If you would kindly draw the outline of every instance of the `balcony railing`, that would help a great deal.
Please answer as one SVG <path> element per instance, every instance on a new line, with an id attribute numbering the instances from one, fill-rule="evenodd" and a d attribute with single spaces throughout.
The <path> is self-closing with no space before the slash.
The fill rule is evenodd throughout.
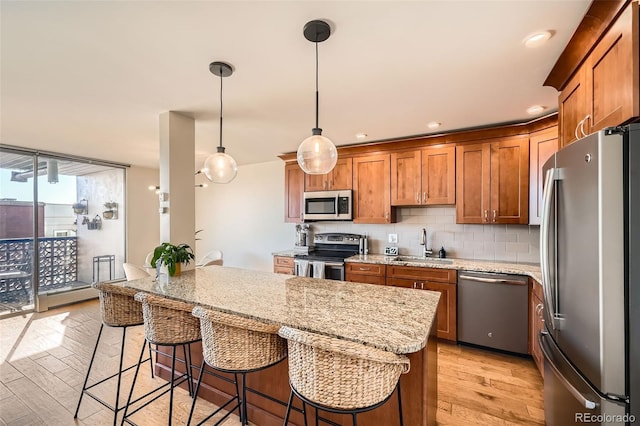
<path id="1" fill-rule="evenodd" d="M 33 254 L 34 240 L 30 238 L 21 238 L 19 239 L 0 239 L 0 302 L 10 302 L 23 301 L 27 303 L 31 300 L 32 282 Z M 77 264 L 77 237 L 44 237 L 38 239 L 38 292 L 45 292 L 68 286 L 72 283 L 77 282 L 78 271 Z"/>

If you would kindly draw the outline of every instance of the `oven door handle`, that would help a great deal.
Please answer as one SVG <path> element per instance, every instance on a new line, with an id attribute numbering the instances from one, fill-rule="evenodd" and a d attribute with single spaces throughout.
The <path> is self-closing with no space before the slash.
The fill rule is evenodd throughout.
<path id="1" fill-rule="evenodd" d="M 336 262 L 324 262 L 325 264 L 325 266 L 336 267 L 341 267 L 345 264 L 344 263 Z"/>

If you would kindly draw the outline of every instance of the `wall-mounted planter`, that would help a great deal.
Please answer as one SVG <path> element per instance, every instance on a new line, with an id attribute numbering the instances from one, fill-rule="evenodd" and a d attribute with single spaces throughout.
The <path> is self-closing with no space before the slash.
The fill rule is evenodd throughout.
<path id="1" fill-rule="evenodd" d="M 115 202 L 108 202 L 104 203 L 105 210 L 103 212 L 103 218 L 107 220 L 117 219 L 118 217 L 118 204 Z"/>
<path id="2" fill-rule="evenodd" d="M 88 202 L 86 199 L 82 199 L 76 203 L 73 204 L 72 207 L 74 214 L 80 215 L 84 215 L 88 214 Z"/>
<path id="3" fill-rule="evenodd" d="M 90 230 L 100 230 L 101 228 L 102 221 L 99 215 L 96 215 L 93 219 L 87 222 L 87 229 Z"/>

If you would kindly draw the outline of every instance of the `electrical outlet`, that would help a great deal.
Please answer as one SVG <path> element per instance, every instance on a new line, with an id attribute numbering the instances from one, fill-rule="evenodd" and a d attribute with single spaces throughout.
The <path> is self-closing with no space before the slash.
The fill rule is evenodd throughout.
<path id="1" fill-rule="evenodd" d="M 398 234 L 388 234 L 388 242 L 391 243 L 397 243 L 398 241 Z"/>

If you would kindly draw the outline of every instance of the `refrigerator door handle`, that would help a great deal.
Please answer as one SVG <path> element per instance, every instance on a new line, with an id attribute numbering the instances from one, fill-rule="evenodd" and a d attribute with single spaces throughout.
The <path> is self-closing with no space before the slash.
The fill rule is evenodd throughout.
<path id="1" fill-rule="evenodd" d="M 541 217 L 540 244 L 542 281 L 545 307 L 549 313 L 552 320 L 551 326 L 554 331 L 556 328 L 556 320 L 558 317 L 556 313 L 554 300 L 552 295 L 549 250 L 549 240 L 551 212 L 551 204 L 555 191 L 555 181 L 558 180 L 559 173 L 559 169 L 555 168 L 549 168 L 546 173 L 545 182 L 543 192 L 543 205 Z"/>
<path id="2" fill-rule="evenodd" d="M 546 345 L 543 339 L 543 333 L 540 333 L 538 337 L 540 347 L 547 364 L 551 369 L 558 379 L 563 385 L 570 392 L 572 396 L 576 398 L 584 408 L 594 410 L 598 405 L 597 403 L 588 399 L 568 381 L 554 362 L 546 347 Z"/>

